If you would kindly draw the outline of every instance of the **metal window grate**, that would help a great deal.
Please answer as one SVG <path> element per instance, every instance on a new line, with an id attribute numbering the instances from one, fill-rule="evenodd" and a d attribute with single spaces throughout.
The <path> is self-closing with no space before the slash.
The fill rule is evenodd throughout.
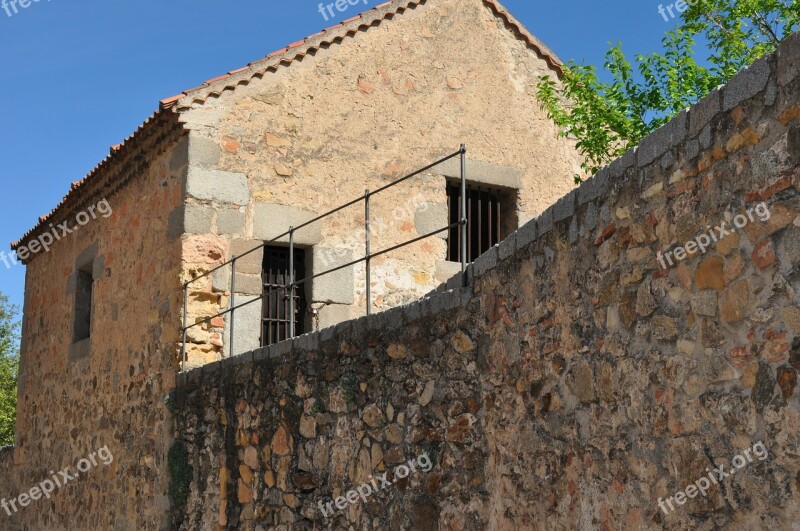
<path id="1" fill-rule="evenodd" d="M 290 260 L 289 249 L 285 247 L 266 246 L 264 250 L 263 268 L 262 272 L 263 288 L 262 321 L 261 346 L 265 346 L 285 340 L 291 337 L 290 329 L 291 325 L 289 295 L 284 288 L 290 281 Z M 294 302 L 295 326 L 295 335 L 305 334 L 305 322 L 308 314 L 304 286 L 300 285 L 295 288 Z M 304 279 L 305 269 L 305 251 L 301 249 L 294 249 L 294 279 Z"/>
<path id="2" fill-rule="evenodd" d="M 504 213 L 499 194 L 491 189 L 471 186 L 467 186 L 466 192 L 467 224 L 467 261 L 472 262 L 482 254 L 501 241 L 501 231 L 502 217 Z M 450 223 L 456 223 L 460 217 L 460 186 L 456 183 L 448 183 L 447 188 L 448 210 Z M 457 226 L 449 231 L 448 238 L 447 261 L 460 262 L 461 232 Z"/>
<path id="3" fill-rule="evenodd" d="M 413 178 L 424 174 L 434 167 L 456 158 L 460 159 L 460 182 L 462 189 L 466 190 L 467 163 L 466 159 L 467 148 L 463 143 L 459 150 L 415 171 L 384 185 L 373 191 L 365 190 L 364 196 L 340 205 L 297 226 L 290 226 L 288 230 L 228 261 L 187 280 L 183 285 L 183 307 L 181 335 L 181 368 L 186 371 L 188 331 L 196 327 L 205 326 L 217 318 L 230 314 L 229 338 L 230 337 L 229 351 L 234 352 L 234 335 L 236 310 L 259 301 L 263 303 L 275 292 L 285 292 L 294 287 L 306 286 L 316 278 L 362 263 L 366 265 L 365 285 L 367 301 L 366 314 L 371 316 L 372 308 L 370 261 L 393 251 L 457 228 L 461 230 L 464 252 L 460 253 L 462 274 L 466 272 L 466 243 L 467 219 L 462 215 L 455 223 L 372 253 L 369 237 L 365 243 L 365 256 L 325 271 L 312 274 L 306 277 L 296 272 L 303 268 L 304 256 L 285 252 L 283 260 L 292 263 L 297 256 L 298 267 L 277 267 L 278 262 L 271 258 L 270 265 L 266 270 L 271 282 L 263 284 L 275 288 L 270 291 L 263 291 L 262 295 L 240 304 L 236 304 L 236 291 L 235 286 L 237 261 L 288 236 L 290 249 L 294 249 L 294 236 L 295 232 L 363 201 L 365 209 L 364 231 L 370 235 L 370 201 L 372 197 Z M 189 300 L 193 283 L 219 272 L 229 265 L 231 269 L 231 291 L 229 307 L 213 315 L 189 323 Z M 279 341 L 281 337 L 290 338 L 311 328 L 307 321 L 307 302 L 302 292 L 290 298 L 284 296 L 282 304 L 277 298 L 265 318 L 272 327 L 262 332 L 262 342 Z M 296 329 L 295 322 L 300 317 L 300 331 Z M 285 324 L 287 313 L 290 327 L 286 331 Z M 282 284 L 280 279 L 289 276 L 288 282 Z M 468 210 L 465 205 L 460 211 Z M 466 192 L 463 199 L 466 204 Z M 466 286 L 466 274 L 463 279 Z"/>

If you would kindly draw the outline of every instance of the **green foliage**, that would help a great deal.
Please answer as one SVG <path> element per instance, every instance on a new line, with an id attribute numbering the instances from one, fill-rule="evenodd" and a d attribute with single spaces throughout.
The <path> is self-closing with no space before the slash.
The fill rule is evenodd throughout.
<path id="1" fill-rule="evenodd" d="M 310 416 L 316 416 L 319 414 L 323 413 L 325 410 L 321 399 L 315 398 L 315 399 L 314 403 L 309 412 Z"/>
<path id="2" fill-rule="evenodd" d="M 357 380 L 355 375 L 351 374 L 347 374 L 343 376 L 340 382 L 340 388 L 342 389 L 343 395 L 346 401 L 351 402 L 355 401 L 357 394 Z"/>
<path id="3" fill-rule="evenodd" d="M 189 463 L 189 455 L 184 443 L 180 441 L 176 441 L 170 449 L 168 453 L 168 469 L 170 480 L 168 492 L 170 498 L 175 506 L 180 507 L 186 504 L 190 492 L 190 488 L 193 475 L 193 470 Z"/>
<path id="4" fill-rule="evenodd" d="M 565 65 L 561 93 L 556 82 L 548 76 L 542 77 L 537 87 L 537 97 L 542 108 L 559 128 L 560 136 L 575 139 L 579 152 L 585 157 L 581 168 L 588 174 L 593 174 L 636 144 L 644 137 L 763 55 L 775 50 L 781 40 L 795 31 L 800 23 L 800 0 L 702 0 L 682 14 L 680 23 L 662 39 L 663 52 L 635 56 L 635 68 L 623 53 L 621 43 L 614 44 L 606 54 L 604 68 L 612 81 L 602 82 L 594 66 L 577 64 L 572 61 Z"/>
<path id="5" fill-rule="evenodd" d="M 175 410 L 175 390 L 165 395 L 164 402 L 165 406 L 170 412 L 174 414 Z"/>
<path id="6" fill-rule="evenodd" d="M 19 324 L 15 321 L 18 311 L 17 307 L 10 305 L 6 296 L 0 294 L 0 447 L 4 446 L 13 445 L 16 419 L 17 393 L 18 369 L 19 371 L 18 334 Z"/>

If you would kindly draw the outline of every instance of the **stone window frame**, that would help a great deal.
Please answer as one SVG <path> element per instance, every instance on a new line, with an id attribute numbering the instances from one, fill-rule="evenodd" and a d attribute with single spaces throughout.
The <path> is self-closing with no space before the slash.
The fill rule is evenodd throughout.
<path id="1" fill-rule="evenodd" d="M 99 245 L 95 242 L 76 257 L 73 275 L 69 277 L 66 291 L 68 296 L 72 296 L 72 311 L 70 323 L 70 332 L 72 336 L 72 341 L 69 348 L 68 359 L 73 361 L 87 357 L 91 352 L 96 312 L 97 303 L 95 282 L 101 277 L 104 269 L 104 257 L 98 255 Z M 77 330 L 77 319 L 79 315 L 79 298 L 81 294 L 80 288 L 81 277 L 88 273 L 91 277 L 91 288 L 89 294 L 89 325 L 88 336 L 79 338 Z"/>
<path id="2" fill-rule="evenodd" d="M 512 204 L 512 215 L 505 218 L 501 223 L 501 233 L 505 238 L 519 228 L 520 220 L 519 200 L 523 185 L 521 177 L 525 174 L 523 170 L 516 168 L 467 158 L 466 164 L 467 168 L 466 182 L 467 186 L 483 187 L 495 190 L 500 194 L 506 204 Z M 446 187 L 448 182 L 461 179 L 461 167 L 459 159 L 452 159 L 440 165 L 436 171 L 445 178 L 445 187 L 442 191 L 443 196 L 446 196 Z M 445 259 L 437 261 L 437 269 L 450 270 L 459 262 L 452 262 Z M 444 216 L 449 215 L 445 202 L 444 209 Z M 446 226 L 448 222 L 446 217 L 442 226 Z M 455 275 L 456 269 L 451 272 Z"/>
<path id="3" fill-rule="evenodd" d="M 271 241 L 276 235 L 288 231 L 289 225 L 298 226 L 318 216 L 318 213 L 298 207 L 274 203 L 257 202 L 252 205 L 252 236 L 248 239 L 235 238 L 229 253 L 240 254 L 261 245 L 287 246 L 289 240 L 288 236 Z M 320 311 L 329 313 L 356 304 L 355 266 L 315 278 L 304 284 L 310 312 L 308 332 L 315 330 L 318 320 L 322 318 Z M 293 245 L 306 251 L 307 278 L 355 260 L 352 249 L 326 247 L 322 229 L 326 221 L 322 220 L 295 232 Z M 234 356 L 260 347 L 260 319 L 256 328 L 254 309 L 250 315 L 241 318 L 237 310 L 236 342 L 234 346 L 234 352 L 230 352 L 229 341 L 229 318 L 226 314 L 223 332 L 223 351 L 226 356 Z M 263 258 L 263 247 L 245 257 L 246 263 L 237 263 L 236 306 L 261 295 L 260 289 L 255 293 L 256 281 L 253 277 L 257 274 L 260 281 Z M 230 289 L 231 269 L 227 266 L 211 277 L 215 291 L 223 291 Z M 261 304 L 253 303 L 253 307 L 257 306 L 259 317 L 262 312 Z M 245 338 L 240 335 L 244 329 L 251 333 Z M 248 337 L 258 330 L 258 337 Z"/>

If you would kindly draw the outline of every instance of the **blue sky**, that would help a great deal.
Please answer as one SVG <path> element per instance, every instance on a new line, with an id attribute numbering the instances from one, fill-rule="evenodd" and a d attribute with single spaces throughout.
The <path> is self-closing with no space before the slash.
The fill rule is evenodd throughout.
<path id="1" fill-rule="evenodd" d="M 254 60 L 343 19 L 325 21 L 318 9 L 319 1 L 304 0 L 78 0 L 39 0 L 9 17 L 0 6 L 0 84 L 6 99 L 0 107 L 0 174 L 5 200 L 0 211 L 0 244 L 4 250 L 36 222 L 38 216 L 50 211 L 69 188 L 107 155 L 109 147 L 123 140 L 156 109 L 158 101 Z M 530 30 L 564 60 L 573 59 L 601 65 L 608 41 L 622 40 L 629 55 L 657 49 L 663 33 L 675 24 L 658 14 L 659 0 L 505 0 L 504 5 Z M 0 261 L 0 291 L 21 307 L 24 287 L 24 266 L 8 269 Z M 354 16 L 361 7 L 351 7 L 343 17 Z M 381 1 L 368 0 L 366 9 L 378 5 Z"/>

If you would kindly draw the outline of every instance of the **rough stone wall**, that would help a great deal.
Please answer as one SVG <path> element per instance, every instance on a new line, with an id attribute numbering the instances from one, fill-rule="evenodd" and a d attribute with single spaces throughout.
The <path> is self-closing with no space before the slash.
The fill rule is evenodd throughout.
<path id="1" fill-rule="evenodd" d="M 23 326 L 16 442 L 11 463 L 3 461 L 12 451 L 0 452 L 0 498 L 13 499 L 69 465 L 75 473 L 76 462 L 107 445 L 115 460 L 108 466 L 101 464 L 46 498 L 34 501 L 11 518 L 0 508 L 0 529 L 160 529 L 169 510 L 165 457 L 171 435 L 171 418 L 163 399 L 174 388 L 177 369 L 175 346 L 179 338 L 180 306 L 180 234 L 169 235 L 169 213 L 183 202 L 186 141 L 176 147 L 179 130 L 166 128 L 143 147 L 148 157 L 122 163 L 115 169 L 130 172 L 132 178 L 122 190 L 88 190 L 87 206 L 105 198 L 113 211 L 109 218 L 98 217 L 28 261 Z M 82 255 L 89 258 L 94 277 L 90 343 L 83 351 L 72 345 L 76 264 Z"/>
<path id="2" fill-rule="evenodd" d="M 800 405 L 796 387 L 800 360 L 800 36 L 796 34 L 777 53 L 759 61 L 660 130 L 479 259 L 469 268 L 467 289 L 457 276 L 426 300 L 179 375 L 177 389 L 176 437 L 186 443 L 193 474 L 186 507 L 175 512 L 175 523 L 185 529 L 225 527 L 245 529 L 338 528 L 350 526 L 369 529 L 724 528 L 791 529 L 800 518 Z M 326 521 L 317 505 L 361 484 L 369 473 L 382 471 L 425 450 L 436 458 L 432 472 L 416 474 Z M 768 452 L 710 488 L 706 497 L 696 495 L 667 514 L 658 505 L 720 466 L 731 472 L 733 458 L 761 442 Z M 769 209 L 769 219 L 754 217 L 730 235 L 664 269 L 657 253 L 673 250 L 726 221 L 728 229 L 762 201 Z"/>
<path id="3" fill-rule="evenodd" d="M 191 131 L 194 146 L 188 189 L 186 267 L 196 271 L 210 268 L 221 253 L 226 260 L 305 221 L 456 151 L 462 142 L 468 144 L 469 179 L 518 195 L 505 214 L 510 231 L 538 214 L 573 187 L 572 175 L 579 170 L 579 157 L 569 141 L 562 140 L 535 100 L 535 86 L 540 76 L 557 74 L 479 0 L 430 0 L 282 68 L 182 112 Z M 448 225 L 444 178 L 459 175 L 452 162 L 372 198 L 373 252 Z M 447 261 L 445 239 L 435 237 L 376 259 L 372 264 L 372 293 L 376 310 L 385 309 L 418 299 L 460 269 Z M 364 256 L 364 206 L 360 203 L 298 234 L 296 244 L 313 249 L 312 269 L 319 272 Z M 313 281 L 308 295 L 318 313 L 312 317 L 315 330 L 365 314 L 365 269 L 362 265 Z M 191 331 L 189 355 L 192 365 L 217 360 L 223 349 L 225 323 L 221 319 L 211 326 Z M 229 270 L 196 287 L 202 303 L 189 308 L 192 318 L 212 316 L 228 303 Z M 242 298 L 261 294 L 260 252 L 242 264 L 236 287 Z M 239 353 L 258 346 L 258 308 L 237 318 Z"/>

